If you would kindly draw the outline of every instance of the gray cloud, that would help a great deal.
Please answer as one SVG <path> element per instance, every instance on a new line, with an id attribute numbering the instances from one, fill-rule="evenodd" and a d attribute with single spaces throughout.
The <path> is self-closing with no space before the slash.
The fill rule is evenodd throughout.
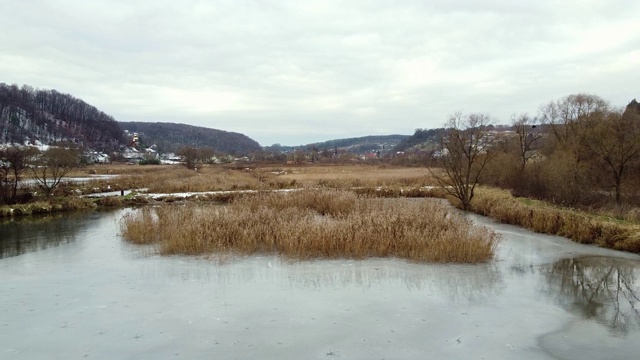
<path id="1" fill-rule="evenodd" d="M 336 1 L 330 2 L 264 1 L 5 1 L 0 6 L 0 20 L 4 26 L 0 36 L 0 81 L 57 89 L 81 98 L 120 120 L 181 122 L 245 133 L 265 145 L 276 142 L 291 144 L 373 134 L 412 133 L 415 128 L 440 127 L 453 111 L 487 112 L 499 122 L 506 123 L 512 113 L 529 112 L 535 114 L 541 104 L 575 92 L 592 92 L 620 106 L 637 96 L 633 91 L 640 78 L 637 68 L 640 60 L 640 5 L 635 1 L 461 1 Z"/>

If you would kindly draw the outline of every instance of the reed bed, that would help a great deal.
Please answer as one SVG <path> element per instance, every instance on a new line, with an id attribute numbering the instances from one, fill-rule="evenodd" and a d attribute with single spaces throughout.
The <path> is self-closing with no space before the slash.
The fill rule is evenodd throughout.
<path id="1" fill-rule="evenodd" d="M 179 176 L 172 176 L 161 179 L 147 179 L 149 192 L 165 193 L 176 192 L 193 192 L 212 191 L 235 190 L 255 190 L 262 189 L 266 187 L 258 176 L 249 170 L 236 170 L 212 166 L 205 166 L 196 172 L 185 168 L 172 170 Z"/>
<path id="2" fill-rule="evenodd" d="M 618 250 L 640 253 L 640 225 L 632 222 L 616 220 L 608 217 L 590 214 L 571 209 L 558 207 L 539 201 L 515 198 L 506 190 L 487 188 L 478 189 L 472 203 L 472 211 L 484 215 L 491 217 L 504 223 L 521 226 L 540 233 L 564 236 L 580 243 L 593 244 Z"/>
<path id="3" fill-rule="evenodd" d="M 631 222 L 640 223 L 640 207 L 627 204 L 610 204 L 602 207 L 593 209 L 592 211 L 597 214 L 602 216 L 619 219 L 624 221 Z"/>
<path id="4" fill-rule="evenodd" d="M 326 190 L 322 191 L 305 190 L 287 193 L 265 193 L 243 196 L 227 206 L 200 206 L 190 203 L 179 206 L 164 205 L 156 208 L 146 208 L 123 217 L 121 224 L 123 237 L 134 243 L 156 243 L 161 254 L 179 254 L 194 255 L 216 253 L 235 253 L 239 254 L 276 253 L 292 259 L 394 257 L 423 262 L 442 262 L 475 263 L 492 259 L 499 237 L 487 228 L 477 226 L 446 205 L 430 201 L 399 199 L 378 199 L 358 196 L 351 192 Z"/>
<path id="5" fill-rule="evenodd" d="M 384 189 L 418 189 L 436 185 L 427 171 L 419 168 L 404 168 L 364 165 L 302 166 L 277 168 L 271 167 L 233 167 L 222 165 L 205 165 L 196 171 L 190 170 L 180 165 L 143 166 L 139 165 L 95 165 L 85 169 L 84 174 L 119 174 L 116 178 L 90 181 L 79 189 L 84 193 L 145 188 L 150 192 L 163 193 L 243 190 L 264 190 L 314 188 L 347 189 L 359 188 Z"/>
<path id="6" fill-rule="evenodd" d="M 273 188 L 283 188 L 283 184 L 276 182 L 272 184 L 268 183 L 265 175 L 250 170 L 240 169 L 231 169 L 220 166 L 208 165 L 201 168 L 197 171 L 190 170 L 180 165 L 169 165 L 151 166 L 129 165 L 112 168 L 105 168 L 98 171 L 94 167 L 89 170 L 93 173 L 101 174 L 105 173 L 118 174 L 115 178 L 109 179 L 93 180 L 81 190 L 85 193 L 92 192 L 146 188 L 149 192 L 162 193 L 218 191 L 235 190 L 257 190 Z"/>
<path id="7" fill-rule="evenodd" d="M 423 168 L 402 168 L 387 166 L 355 165 L 333 165 L 329 166 L 290 167 L 275 169 L 271 172 L 277 174 L 277 179 L 283 182 L 294 181 L 304 187 L 346 188 L 361 187 L 420 187 L 432 185 L 437 185 L 427 171 Z"/>
<path id="8" fill-rule="evenodd" d="M 126 238 L 137 244 L 150 244 L 158 242 L 160 240 L 158 231 L 150 231 L 150 226 L 158 223 L 158 217 L 154 208 L 147 206 L 134 212 L 130 212 L 123 216 L 121 223 L 125 226 L 123 234 Z"/>
<path id="9" fill-rule="evenodd" d="M 440 187 L 428 186 L 426 187 L 366 187 L 354 188 L 353 192 L 359 195 L 364 195 L 372 197 L 391 198 L 399 198 L 403 197 L 410 198 L 445 198 L 449 195 L 445 190 Z"/>

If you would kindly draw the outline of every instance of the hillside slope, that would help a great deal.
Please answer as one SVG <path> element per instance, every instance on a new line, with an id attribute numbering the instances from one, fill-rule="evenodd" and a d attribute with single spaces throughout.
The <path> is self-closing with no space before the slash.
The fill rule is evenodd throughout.
<path id="1" fill-rule="evenodd" d="M 438 143 L 444 132 L 444 128 L 440 128 L 436 129 L 417 129 L 413 135 L 404 139 L 403 141 L 397 144 L 393 150 L 398 152 L 401 151 L 433 150 L 437 148 Z"/>
<path id="2" fill-rule="evenodd" d="M 21 87 L 0 83 L 0 143 L 11 143 L 18 144 L 33 143 L 52 144 L 58 142 L 72 142 L 90 148 L 104 151 L 117 149 L 119 145 L 124 143 L 123 132 L 118 123 L 109 115 L 73 96 L 53 90 L 41 90 L 25 85 Z"/>
<path id="3" fill-rule="evenodd" d="M 350 138 L 331 140 L 323 142 L 310 144 L 306 147 L 314 147 L 320 149 L 332 149 L 336 148 L 357 154 L 367 152 L 378 150 L 391 149 L 410 136 L 406 135 L 399 135 L 395 134 L 393 135 L 367 136 L 354 138 Z"/>
<path id="4" fill-rule="evenodd" d="M 119 122 L 120 126 L 124 129 L 129 131 L 138 133 L 142 144 L 148 146 L 155 144 L 160 151 L 169 152 L 175 152 L 182 147 L 186 146 L 205 147 L 210 147 L 219 152 L 234 154 L 245 154 L 261 150 L 259 143 L 243 134 L 208 128 L 174 123 L 163 123 L 157 122 L 153 123 L 143 122 Z"/>
<path id="5" fill-rule="evenodd" d="M 390 150 L 410 136 L 406 135 L 395 135 L 377 135 L 349 138 L 337 139 L 297 146 L 286 146 L 275 144 L 264 149 L 268 151 L 283 152 L 294 151 L 300 149 L 315 149 L 319 151 L 345 151 L 354 154 L 360 154 L 369 153 L 380 150 Z"/>

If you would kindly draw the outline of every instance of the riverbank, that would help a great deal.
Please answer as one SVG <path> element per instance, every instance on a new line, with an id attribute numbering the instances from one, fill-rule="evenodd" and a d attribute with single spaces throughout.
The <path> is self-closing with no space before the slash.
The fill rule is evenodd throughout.
<path id="1" fill-rule="evenodd" d="M 602 215 L 580 211 L 570 208 L 561 207 L 540 201 L 514 197 L 506 190 L 491 188 L 479 188 L 472 202 L 471 211 L 494 219 L 503 223 L 520 226 L 541 233 L 566 237 L 579 243 L 588 244 L 594 244 L 601 247 L 636 253 L 640 253 L 640 224 L 633 222 Z"/>
<path id="2" fill-rule="evenodd" d="M 58 198 L 45 201 L 39 201 L 30 203 L 22 204 L 6 205 L 0 206 L 0 218 L 9 218 L 32 215 L 72 211 L 97 208 L 97 204 L 92 200 L 75 197 L 69 197 L 65 198 Z"/>
<path id="3" fill-rule="evenodd" d="M 563 236 L 579 243 L 592 244 L 602 247 L 636 253 L 640 253 L 640 223 L 558 206 L 535 200 L 514 197 L 506 190 L 482 187 L 477 190 L 470 211 L 482 215 L 492 218 L 503 223 L 520 226 L 540 233 Z M 90 209 L 107 208 L 117 208 L 155 203 L 158 204 L 180 202 L 206 202 L 229 203 L 238 197 L 250 193 L 259 193 L 252 190 L 228 190 L 207 192 L 150 194 L 134 192 L 121 196 L 80 197 L 74 196 L 53 198 L 48 201 L 40 201 L 26 204 L 6 205 L 0 207 L 0 218 L 4 218 Z M 391 187 L 362 187 L 350 190 L 361 196 L 388 198 L 400 197 L 417 198 L 445 198 L 444 192 L 431 187 L 413 188 Z M 301 189 L 281 189 L 277 191 L 302 190 Z"/>
<path id="4" fill-rule="evenodd" d="M 65 197 L 56 197 L 46 200 L 42 200 L 24 204 L 17 204 L 0 206 L 0 219 L 4 218 L 8 219 L 12 218 L 25 216 L 68 212 L 82 210 L 88 210 L 102 208 L 109 208 L 131 206 L 145 204 L 150 202 L 146 196 L 116 196 L 93 198 L 87 198 L 76 196 L 67 196 Z"/>

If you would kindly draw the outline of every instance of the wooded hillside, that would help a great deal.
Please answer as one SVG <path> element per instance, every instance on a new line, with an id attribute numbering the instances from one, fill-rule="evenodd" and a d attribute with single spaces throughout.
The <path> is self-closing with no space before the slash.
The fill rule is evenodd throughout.
<path id="1" fill-rule="evenodd" d="M 119 145 L 124 143 L 123 132 L 118 123 L 109 115 L 88 104 L 82 100 L 55 90 L 46 90 L 36 89 L 27 85 L 20 86 L 0 83 L 0 143 L 10 143 L 17 144 L 34 143 L 52 144 L 58 142 L 70 142 L 93 149 L 107 151 L 117 149 Z"/>
<path id="2" fill-rule="evenodd" d="M 216 151 L 224 153 L 237 154 L 245 154 L 261 150 L 259 143 L 243 134 L 214 129 L 183 124 L 154 122 L 156 123 L 140 122 L 119 122 L 122 128 L 131 132 L 135 132 L 139 134 L 141 143 L 146 146 L 156 145 L 161 152 L 176 152 L 183 147 L 207 147 L 212 148 Z"/>

